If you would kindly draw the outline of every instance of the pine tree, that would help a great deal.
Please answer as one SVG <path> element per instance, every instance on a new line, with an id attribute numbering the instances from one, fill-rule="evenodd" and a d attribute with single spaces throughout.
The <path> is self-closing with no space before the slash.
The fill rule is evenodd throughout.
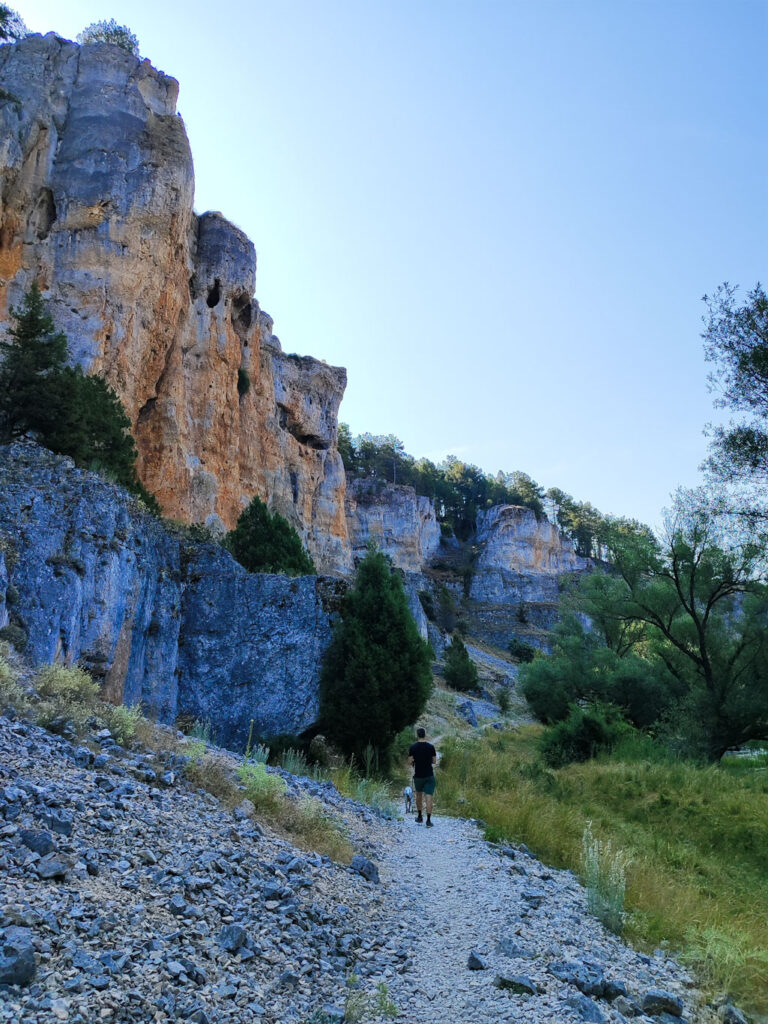
<path id="1" fill-rule="evenodd" d="M 464 692 L 475 689 L 478 683 L 478 675 L 476 667 L 471 660 L 464 644 L 458 636 L 454 635 L 451 644 L 446 651 L 443 675 L 448 686 L 452 689 Z"/>
<path id="2" fill-rule="evenodd" d="M 290 575 L 310 575 L 316 572 L 312 558 L 305 549 L 297 532 L 285 518 L 277 513 L 271 513 L 265 503 L 255 496 L 240 516 L 234 530 L 226 536 L 225 545 L 239 563 L 251 572 L 284 573 Z"/>
<path id="3" fill-rule="evenodd" d="M 16 323 L 7 331 L 11 340 L 0 340 L 0 351 L 2 358 L 0 365 L 0 440 L 4 443 L 22 436 L 32 430 L 46 435 L 52 428 L 56 418 L 58 387 L 56 377 L 65 368 L 67 356 L 67 339 L 61 331 L 56 331 L 52 318 L 46 314 L 42 298 L 37 283 L 33 283 L 19 307 L 10 309 L 10 316 Z"/>
<path id="4" fill-rule="evenodd" d="M 383 553 L 371 549 L 359 566 L 355 586 L 347 595 L 331 644 L 325 656 L 321 680 L 321 715 L 323 731 L 360 765 L 364 764 L 366 748 L 370 745 L 378 752 L 380 768 L 388 767 L 394 738 L 404 727 L 415 722 L 423 711 L 432 688 L 430 646 L 422 640 L 410 611 L 401 580 Z"/>
<path id="5" fill-rule="evenodd" d="M 47 314 L 38 285 L 34 283 L 24 297 L 20 307 L 9 310 L 13 325 L 8 331 L 9 340 L 0 340 L 0 348 L 3 358 L 0 368 L 0 444 L 32 433 L 42 445 L 57 453 L 69 455 L 81 467 L 104 471 L 117 482 L 142 498 L 153 512 L 160 513 L 158 503 L 141 484 L 136 473 L 137 450 L 130 432 L 130 422 L 118 397 L 101 377 L 84 375 L 80 367 L 67 366 L 68 349 L 66 336 L 55 328 L 52 318 Z"/>

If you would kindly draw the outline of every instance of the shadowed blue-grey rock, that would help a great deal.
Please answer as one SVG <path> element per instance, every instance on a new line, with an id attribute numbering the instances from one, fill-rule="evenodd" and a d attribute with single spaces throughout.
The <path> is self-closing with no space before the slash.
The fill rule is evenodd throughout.
<path id="1" fill-rule="evenodd" d="M 335 579 L 247 573 L 222 547 L 191 542 L 182 532 L 172 532 L 123 490 L 28 442 L 0 448 L 0 544 L 5 572 L 0 572 L 0 608 L 6 608 L 11 623 L 27 634 L 26 654 L 35 662 L 82 663 L 100 682 L 107 699 L 128 704 L 141 703 L 147 713 L 169 724 L 182 713 L 211 723 L 221 744 L 244 745 L 253 718 L 255 735 L 303 731 L 317 720 L 320 664 L 331 635 L 332 615 L 345 584 Z M 6 597 L 12 585 L 16 596 L 10 609 Z"/>

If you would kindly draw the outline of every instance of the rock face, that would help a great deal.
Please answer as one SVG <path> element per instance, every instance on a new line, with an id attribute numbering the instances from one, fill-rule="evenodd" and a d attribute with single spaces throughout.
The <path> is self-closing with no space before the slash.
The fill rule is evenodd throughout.
<path id="1" fill-rule="evenodd" d="M 179 83 L 120 49 L 104 43 L 79 46 L 48 33 L 0 49 L 0 320 L 37 278 L 56 323 L 68 336 L 72 357 L 88 371 L 102 374 L 122 398 L 138 442 L 140 477 L 170 517 L 231 528 L 245 505 L 255 494 L 289 518 L 303 536 L 321 571 L 344 572 L 351 567 L 344 513 L 345 477 L 336 445 L 337 413 L 346 383 L 345 371 L 313 359 L 283 354 L 271 321 L 254 299 L 256 257 L 252 241 L 219 213 L 193 214 L 194 175 L 184 124 L 175 111 Z"/>
<path id="2" fill-rule="evenodd" d="M 320 661 L 331 636 L 331 618 L 344 584 L 329 578 L 249 574 L 219 547 L 194 543 L 170 532 L 118 488 L 33 445 L 21 444 L 0 449 L 0 564 L 0 613 L 28 634 L 26 653 L 35 662 L 80 663 L 100 681 L 106 698 L 128 704 L 141 702 L 147 712 L 168 724 L 181 713 L 213 722 L 221 743 L 244 743 L 252 717 L 256 735 L 303 731 L 317 719 Z"/>
<path id="3" fill-rule="evenodd" d="M 570 541 L 562 537 L 556 527 L 547 520 L 538 520 L 531 509 L 508 505 L 494 507 L 478 515 L 476 541 L 479 551 L 469 596 L 475 600 L 495 603 L 556 602 L 558 595 L 558 577 L 566 573 L 581 571 L 590 568 L 590 561 L 577 556 Z"/>
<path id="4" fill-rule="evenodd" d="M 347 526 L 353 558 L 358 559 L 364 557 L 368 542 L 374 541 L 380 550 L 391 557 L 394 565 L 407 572 L 419 572 L 439 548 L 441 535 L 433 504 L 428 498 L 418 495 L 412 487 L 386 484 L 371 478 L 350 480 L 346 497 Z"/>

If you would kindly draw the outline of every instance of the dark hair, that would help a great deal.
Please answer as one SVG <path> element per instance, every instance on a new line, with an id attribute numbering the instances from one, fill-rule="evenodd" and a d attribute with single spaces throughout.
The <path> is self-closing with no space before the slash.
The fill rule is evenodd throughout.
<path id="1" fill-rule="evenodd" d="M 425 738 L 426 734 L 426 730 L 422 727 L 418 727 L 416 732 L 417 736 L 417 738 L 421 739 Z"/>

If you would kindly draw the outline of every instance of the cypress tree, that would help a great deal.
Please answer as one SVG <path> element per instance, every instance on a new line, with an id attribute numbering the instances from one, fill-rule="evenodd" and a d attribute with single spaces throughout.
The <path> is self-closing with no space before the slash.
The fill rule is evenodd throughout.
<path id="1" fill-rule="evenodd" d="M 372 548 L 360 564 L 354 588 L 346 596 L 341 615 L 325 658 L 321 678 L 321 719 L 324 732 L 361 766 L 364 762 L 366 749 L 369 745 L 377 750 L 381 768 L 388 768 L 394 737 L 406 726 L 416 721 L 423 711 L 432 689 L 431 648 L 421 638 L 409 608 L 401 580 L 384 554 Z"/>
<path id="2" fill-rule="evenodd" d="M 478 676 L 476 667 L 471 660 L 464 644 L 458 636 L 454 635 L 450 646 L 446 649 L 443 675 L 448 686 L 455 690 L 465 692 L 477 688 Z"/>

